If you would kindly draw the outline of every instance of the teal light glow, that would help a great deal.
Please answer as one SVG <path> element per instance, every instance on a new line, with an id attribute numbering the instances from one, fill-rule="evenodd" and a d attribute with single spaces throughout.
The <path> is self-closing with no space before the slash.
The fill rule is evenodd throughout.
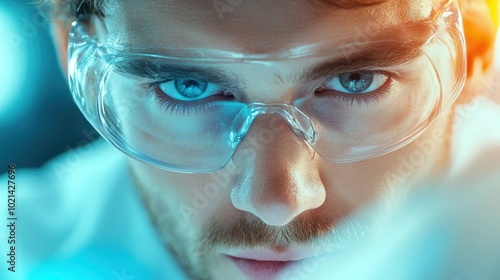
<path id="1" fill-rule="evenodd" d="M 0 2 L 0 34 L 4 37 L 0 41 L 0 125 L 3 125 L 20 117 L 24 108 L 26 108 L 27 102 L 22 102 L 27 99 L 26 90 L 28 64 L 27 63 L 29 54 L 27 45 L 30 41 L 23 36 L 22 23 L 19 19 L 23 16 L 19 12 Z"/>

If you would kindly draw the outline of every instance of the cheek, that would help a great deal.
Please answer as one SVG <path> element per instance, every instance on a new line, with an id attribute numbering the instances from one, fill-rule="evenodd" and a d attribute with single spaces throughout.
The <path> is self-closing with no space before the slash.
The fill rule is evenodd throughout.
<path id="1" fill-rule="evenodd" d="M 322 167 L 322 177 L 327 189 L 327 199 L 336 201 L 338 206 L 340 202 L 347 207 L 354 209 L 364 206 L 377 198 L 383 199 L 391 197 L 398 193 L 402 193 L 409 188 L 442 172 L 448 163 L 449 149 L 448 141 L 450 133 L 449 118 L 444 117 L 416 140 L 402 148 L 386 155 L 355 163 L 347 164 L 335 164 Z"/>
<path id="2" fill-rule="evenodd" d="M 168 172 L 151 167 L 145 164 L 134 161 L 131 166 L 139 180 L 140 186 L 151 194 L 160 198 L 164 208 L 169 209 L 179 222 L 183 221 L 184 224 L 190 227 L 195 227 L 198 232 L 204 224 L 223 215 L 227 210 L 231 208 L 230 193 L 233 177 L 223 171 L 211 174 L 184 174 Z"/>
<path id="3" fill-rule="evenodd" d="M 379 157 L 378 158 L 357 163 L 347 164 L 336 164 L 323 171 L 322 178 L 327 191 L 327 205 L 336 205 L 336 209 L 341 205 L 345 209 L 343 212 L 349 213 L 366 205 L 371 202 L 380 195 L 387 189 L 387 179 L 386 173 L 396 168 L 398 163 L 393 157 Z"/>

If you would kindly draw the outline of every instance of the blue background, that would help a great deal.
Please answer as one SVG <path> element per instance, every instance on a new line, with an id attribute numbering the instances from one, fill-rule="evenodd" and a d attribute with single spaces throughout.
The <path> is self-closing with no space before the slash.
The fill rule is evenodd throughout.
<path id="1" fill-rule="evenodd" d="M 50 34 L 50 26 L 33 4 L 31 0 L 0 0 L 0 133 L 0 173 L 6 172 L 8 164 L 14 163 L 19 167 L 38 167 L 55 155 L 75 147 L 83 141 L 88 141 L 83 131 L 93 131 L 73 102 L 64 76 L 59 66 L 53 43 Z"/>

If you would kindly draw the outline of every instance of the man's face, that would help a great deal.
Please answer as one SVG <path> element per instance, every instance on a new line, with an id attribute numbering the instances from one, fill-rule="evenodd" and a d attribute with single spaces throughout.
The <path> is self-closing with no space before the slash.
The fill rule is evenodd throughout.
<path id="1" fill-rule="evenodd" d="M 396 151 L 386 155 L 353 163 L 332 163 L 319 156 L 275 116 L 266 115 L 256 120 L 247 136 L 224 169 L 210 174 L 182 174 L 160 170 L 146 164 L 130 160 L 131 170 L 153 220 L 168 249 L 174 254 L 187 273 L 196 278 L 219 279 L 273 278 L 279 272 L 285 275 L 303 260 L 327 252 L 344 249 L 346 237 L 363 235 L 353 226 L 348 226 L 342 231 L 338 229 L 341 220 L 361 209 L 378 197 L 388 205 L 395 202 L 402 188 L 433 175 L 446 165 L 448 125 L 450 119 L 445 117 L 415 141 Z M 420 21 L 430 16 L 432 1 L 353 1 L 353 7 L 345 8 L 318 1 L 299 0 L 251 1 L 246 0 L 198 1 L 155 1 L 128 1 L 109 1 L 106 7 L 104 22 L 112 41 L 147 48 L 203 48 L 255 53 L 281 52 L 296 45 L 334 40 L 355 34 L 362 36 L 404 23 Z M 284 82 L 274 73 L 250 73 L 235 69 L 234 75 L 244 80 L 248 101 L 285 102 L 303 85 Z M 305 69 L 282 69 L 281 77 L 289 77 Z M 263 137 L 259 131 L 271 126 L 276 128 Z M 375 2 L 367 6 L 354 2 Z"/>

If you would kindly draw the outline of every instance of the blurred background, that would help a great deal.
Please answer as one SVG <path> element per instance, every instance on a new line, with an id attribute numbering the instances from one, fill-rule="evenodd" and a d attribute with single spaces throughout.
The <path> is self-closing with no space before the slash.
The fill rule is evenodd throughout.
<path id="1" fill-rule="evenodd" d="M 53 44 L 50 37 L 50 29 L 48 23 L 38 10 L 31 4 L 34 0 L 0 0 L 0 153 L 0 173 L 4 173 L 7 169 L 7 165 L 13 163 L 20 167 L 38 167 L 55 155 L 75 147 L 83 140 L 88 141 L 86 135 L 81 131 L 91 131 L 91 127 L 80 113 L 73 102 L 64 77 L 59 67 Z"/>

